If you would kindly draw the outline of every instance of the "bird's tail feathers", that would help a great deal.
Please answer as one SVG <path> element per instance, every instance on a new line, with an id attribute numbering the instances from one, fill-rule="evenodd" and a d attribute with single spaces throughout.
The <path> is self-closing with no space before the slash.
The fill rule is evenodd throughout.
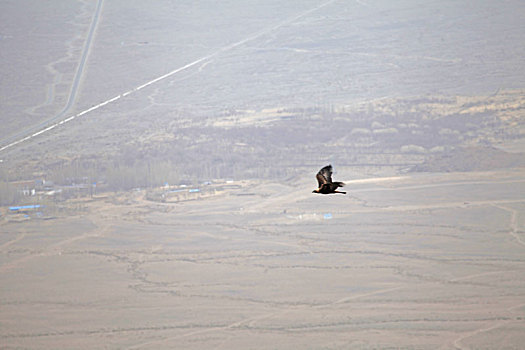
<path id="1" fill-rule="evenodd" d="M 339 187 L 344 187 L 345 185 L 345 183 L 341 182 L 332 182 L 335 184 Z"/>

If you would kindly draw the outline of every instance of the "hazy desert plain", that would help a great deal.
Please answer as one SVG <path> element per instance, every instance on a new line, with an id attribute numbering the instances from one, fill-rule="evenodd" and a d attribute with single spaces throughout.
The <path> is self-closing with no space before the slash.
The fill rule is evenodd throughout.
<path id="1" fill-rule="evenodd" d="M 46 220 L 4 223 L 0 226 L 2 241 L 0 337 L 2 348 L 54 349 L 58 348 L 181 349 L 390 349 L 394 348 L 429 349 L 520 349 L 525 339 L 525 298 L 524 171 L 519 169 L 471 173 L 421 174 L 353 180 L 349 169 L 342 168 L 337 177 L 347 180 L 348 195 L 322 196 L 310 193 L 314 181 L 303 180 L 296 183 L 244 182 L 238 187 L 211 197 L 171 203 L 158 203 L 145 200 L 143 191 L 71 202 L 78 214 Z"/>

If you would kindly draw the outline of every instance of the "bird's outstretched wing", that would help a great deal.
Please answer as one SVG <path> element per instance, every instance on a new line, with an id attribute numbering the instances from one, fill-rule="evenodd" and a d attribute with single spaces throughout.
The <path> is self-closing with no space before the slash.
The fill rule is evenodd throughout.
<path id="1" fill-rule="evenodd" d="M 328 184 L 333 182 L 331 177 L 332 173 L 332 167 L 333 166 L 329 165 L 324 167 L 317 173 L 316 177 L 318 181 L 319 187 L 320 187 L 324 184 Z"/>

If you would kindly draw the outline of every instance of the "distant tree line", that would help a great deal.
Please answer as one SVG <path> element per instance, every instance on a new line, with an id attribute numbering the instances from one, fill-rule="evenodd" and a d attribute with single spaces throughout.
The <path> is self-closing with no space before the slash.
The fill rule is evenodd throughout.
<path id="1" fill-rule="evenodd" d="M 214 179 L 270 179 L 280 181 L 333 162 L 346 166 L 415 166 L 431 156 L 435 158 L 437 152 L 445 152 L 464 143 L 495 136 L 501 126 L 491 113 L 484 112 L 475 114 L 441 114 L 435 110 L 412 108 L 415 104 L 436 103 L 447 105 L 454 104 L 455 99 L 433 98 L 424 98 L 419 100 L 400 102 L 396 105 L 368 105 L 359 110 L 317 109 L 289 110 L 285 118 L 269 122 L 247 123 L 226 127 L 215 125 L 212 117 L 204 122 L 181 126 L 176 123 L 160 123 L 145 131 L 149 133 L 161 132 L 169 137 L 150 142 L 146 136 L 140 141 L 132 138 L 122 130 L 125 139 L 115 141 L 116 148 L 104 153 L 80 154 L 75 159 L 64 159 L 39 163 L 39 171 L 46 179 L 63 186 L 78 184 L 103 184 L 107 191 L 123 191 L 138 187 L 145 188 L 161 186 L 165 184 L 196 184 Z M 21 200 L 20 195 L 10 182 L 5 172 L 0 174 L 0 203 L 4 206 Z"/>

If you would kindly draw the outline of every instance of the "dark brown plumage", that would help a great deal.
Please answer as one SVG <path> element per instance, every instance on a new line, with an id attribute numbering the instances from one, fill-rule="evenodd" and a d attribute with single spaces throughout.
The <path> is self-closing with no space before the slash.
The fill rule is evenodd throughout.
<path id="1" fill-rule="evenodd" d="M 331 177 L 332 173 L 332 167 L 333 166 L 329 165 L 324 167 L 317 173 L 316 177 L 318 182 L 319 188 L 311 192 L 316 193 L 324 194 L 337 193 L 346 194 L 346 192 L 341 191 L 337 191 L 337 187 L 341 187 L 345 186 L 343 182 L 333 182 Z"/>

